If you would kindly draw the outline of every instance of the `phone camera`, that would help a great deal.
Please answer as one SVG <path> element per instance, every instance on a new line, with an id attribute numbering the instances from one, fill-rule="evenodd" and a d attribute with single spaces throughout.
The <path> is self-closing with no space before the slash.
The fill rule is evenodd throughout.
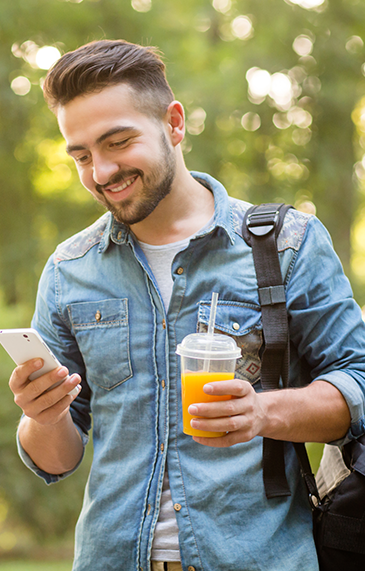
<path id="1" fill-rule="evenodd" d="M 23 336 L 24 338 L 28 338 L 28 335 L 24 334 Z"/>

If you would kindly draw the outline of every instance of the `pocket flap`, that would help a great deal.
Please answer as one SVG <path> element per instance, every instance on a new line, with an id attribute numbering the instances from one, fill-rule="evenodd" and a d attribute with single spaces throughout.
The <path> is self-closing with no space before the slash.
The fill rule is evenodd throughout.
<path id="1" fill-rule="evenodd" d="M 68 306 L 68 310 L 71 322 L 75 330 L 98 327 L 111 327 L 127 325 L 128 321 L 127 304 L 127 299 L 108 299 L 94 302 L 81 302 L 72 304 Z"/>
<path id="2" fill-rule="evenodd" d="M 245 335 L 254 329 L 262 329 L 261 322 L 261 314 L 260 307 L 249 303 L 241 302 L 218 300 L 215 325 L 216 329 L 227 333 L 233 336 L 240 336 Z M 202 301 L 199 303 L 198 322 L 203 324 L 208 325 L 210 313 L 211 301 Z"/>
<path id="3" fill-rule="evenodd" d="M 261 366 L 260 351 L 262 344 L 262 333 L 261 314 L 260 307 L 250 303 L 218 300 L 215 325 L 215 331 L 218 333 L 224 333 L 234 338 L 238 346 L 241 350 L 241 358 L 237 359 L 235 374 L 236 377 L 248 381 L 252 384 L 257 383 L 260 378 Z M 198 324 L 197 328 L 198 332 L 207 332 L 210 313 L 210 301 L 201 301 L 199 305 L 198 316 Z"/>

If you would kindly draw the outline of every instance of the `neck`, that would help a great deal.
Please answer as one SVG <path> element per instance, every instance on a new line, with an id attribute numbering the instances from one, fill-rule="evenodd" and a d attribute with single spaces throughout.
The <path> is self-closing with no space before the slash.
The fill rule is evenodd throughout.
<path id="1" fill-rule="evenodd" d="M 186 168 L 184 162 L 179 162 L 171 191 L 159 204 L 153 212 L 144 220 L 130 227 L 138 240 L 153 245 L 161 245 L 179 241 L 189 237 L 200 229 L 210 220 L 214 213 L 214 198 L 212 192 L 195 180 Z"/>

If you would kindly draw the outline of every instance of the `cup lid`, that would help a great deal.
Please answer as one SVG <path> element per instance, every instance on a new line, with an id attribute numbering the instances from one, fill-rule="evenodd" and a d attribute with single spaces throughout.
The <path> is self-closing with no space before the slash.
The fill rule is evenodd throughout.
<path id="1" fill-rule="evenodd" d="M 186 336 L 182 341 L 182 343 L 177 346 L 176 353 L 184 357 L 189 357 L 199 359 L 221 360 L 228 359 L 238 359 L 241 355 L 241 351 L 233 338 L 226 335 L 220 334 L 209 335 L 206 333 L 196 333 Z"/>

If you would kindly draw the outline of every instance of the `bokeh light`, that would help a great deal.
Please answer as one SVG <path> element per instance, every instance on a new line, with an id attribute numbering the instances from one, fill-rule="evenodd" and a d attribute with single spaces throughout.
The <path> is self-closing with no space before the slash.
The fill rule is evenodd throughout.
<path id="1" fill-rule="evenodd" d="M 24 76 L 19 76 L 12 80 L 11 84 L 11 88 L 16 95 L 23 96 L 29 93 L 31 86 L 29 79 Z"/>
<path id="2" fill-rule="evenodd" d="M 248 39 L 252 37 L 253 29 L 252 23 L 249 17 L 241 15 L 237 17 L 232 21 L 231 25 L 231 29 L 234 36 L 239 39 L 244 40 Z"/>
<path id="3" fill-rule="evenodd" d="M 294 51 L 300 56 L 306 56 L 311 54 L 313 49 L 313 42 L 309 36 L 303 34 L 296 37 L 292 45 Z"/>
<path id="4" fill-rule="evenodd" d="M 48 70 L 61 56 L 60 51 L 56 47 L 50 46 L 44 46 L 39 48 L 36 54 L 35 58 L 35 62 L 39 69 Z"/>
<path id="5" fill-rule="evenodd" d="M 224 14 L 230 11 L 232 4 L 231 0 L 212 0 L 212 4 L 215 10 Z"/>
<path id="6" fill-rule="evenodd" d="M 252 112 L 248 112 L 242 116 L 241 123 L 243 128 L 247 131 L 255 131 L 259 129 L 261 125 L 261 120 L 260 116 L 256 113 Z"/>
<path id="7" fill-rule="evenodd" d="M 131 5 L 134 10 L 140 12 L 148 12 L 152 7 L 152 0 L 131 0 Z"/>

